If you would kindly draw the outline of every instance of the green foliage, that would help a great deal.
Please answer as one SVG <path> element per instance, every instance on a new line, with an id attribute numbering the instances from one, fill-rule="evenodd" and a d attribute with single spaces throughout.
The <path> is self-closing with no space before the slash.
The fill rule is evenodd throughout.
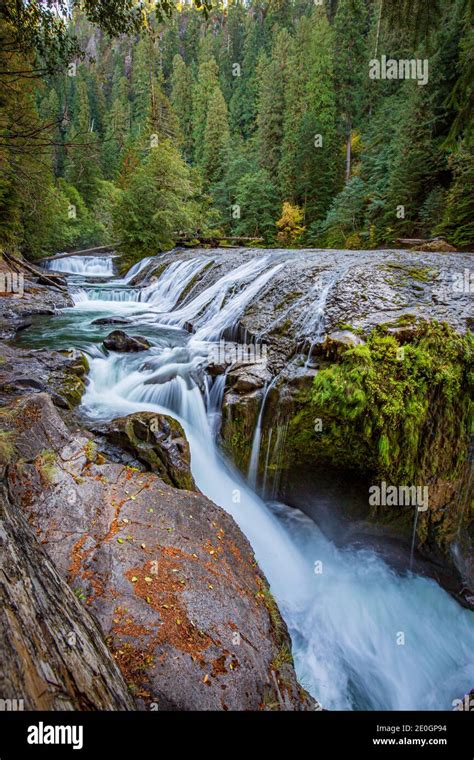
<path id="1" fill-rule="evenodd" d="M 190 171 L 170 141 L 161 141 L 157 148 L 152 148 L 144 161 L 132 175 L 129 185 L 123 192 L 114 213 L 114 226 L 116 237 L 121 243 L 121 248 L 131 263 L 144 255 L 153 255 L 160 251 L 172 248 L 179 232 L 193 232 L 197 226 L 199 215 L 199 205 L 195 202 Z"/>
<path id="2" fill-rule="evenodd" d="M 234 225 L 235 234 L 255 238 L 263 237 L 268 241 L 273 241 L 275 234 L 275 219 L 278 213 L 279 203 L 277 190 L 267 171 L 261 169 L 256 171 L 252 171 L 242 176 L 237 185 L 235 197 L 235 205 L 238 206 L 237 212 L 240 216 Z"/>
<path id="3" fill-rule="evenodd" d="M 443 448 L 447 446 L 466 455 L 467 436 L 470 429 L 470 397 L 473 387 L 472 362 L 474 358 L 474 339 L 471 333 L 463 337 L 444 324 L 420 323 L 414 340 L 403 347 L 401 353 L 399 342 L 382 328 L 371 333 L 365 344 L 345 351 L 337 362 L 322 370 L 315 377 L 311 399 L 311 415 L 324 419 L 324 431 L 319 448 L 337 461 L 344 447 L 351 452 L 351 458 L 361 466 L 375 471 L 397 482 L 411 481 L 423 466 L 423 452 L 428 450 L 433 434 L 437 437 L 439 446 Z M 433 408 L 439 409 L 439 430 L 432 431 Z"/>
<path id="4" fill-rule="evenodd" d="M 207 116 L 202 149 L 202 169 L 205 187 L 211 188 L 221 182 L 224 178 L 228 161 L 228 156 L 230 136 L 227 106 L 220 89 L 217 85 L 209 99 Z"/>
<path id="5" fill-rule="evenodd" d="M 155 145 L 170 141 L 189 166 L 194 202 L 206 210 L 200 230 L 218 222 L 223 235 L 264 236 L 266 244 L 276 244 L 277 224 L 284 201 L 301 210 L 304 233 L 285 238 L 285 244 L 356 248 L 393 243 L 394 238 L 442 235 L 461 249 L 473 246 L 472 207 L 468 191 L 472 183 L 472 2 L 456 0 L 451 4 L 386 0 L 340 0 L 318 7 L 309 0 L 253 0 L 213 5 L 209 15 L 201 11 L 211 3 L 180 3 L 160 0 L 142 6 L 120 0 L 76 3 L 72 20 L 54 14 L 52 2 L 3 2 L 0 16 L 0 154 L 0 242 L 34 257 L 86 241 L 91 244 L 110 239 L 111 208 L 124 200 L 102 181 L 110 182 L 127 193 Z M 368 75 L 369 59 L 383 55 L 396 58 L 429 58 L 429 87 L 414 81 L 371 80 Z M 75 222 L 64 211 L 73 190 L 78 192 Z M 77 64 L 76 76 L 64 76 L 69 62 Z M 176 239 L 164 229 L 162 242 Z M 232 208 L 240 205 L 240 217 Z"/>
<path id="6" fill-rule="evenodd" d="M 323 241 L 324 245 L 333 248 L 346 247 L 347 238 L 362 228 L 367 195 L 367 189 L 364 181 L 356 175 L 349 180 L 340 194 L 336 196 L 323 224 L 315 232 L 315 237 Z"/>
<path id="7" fill-rule="evenodd" d="M 474 155 L 473 150 L 463 146 L 459 152 L 452 161 L 454 180 L 447 194 L 445 208 L 441 224 L 435 228 L 437 233 L 445 235 L 456 247 L 470 249 L 474 248 L 474 201 L 472 190 L 474 183 Z"/>

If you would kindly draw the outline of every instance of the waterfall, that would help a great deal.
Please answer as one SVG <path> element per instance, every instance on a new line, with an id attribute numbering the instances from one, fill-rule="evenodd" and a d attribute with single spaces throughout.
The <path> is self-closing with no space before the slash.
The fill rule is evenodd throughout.
<path id="1" fill-rule="evenodd" d="M 413 566 L 413 562 L 414 554 L 416 543 L 416 536 L 419 510 L 417 506 L 415 506 L 414 513 L 414 517 L 412 533 L 412 537 L 410 555 L 410 562 L 409 566 L 411 571 Z"/>
<path id="2" fill-rule="evenodd" d="M 262 422 L 267 398 L 270 391 L 275 384 L 279 376 L 276 376 L 264 389 L 262 400 L 253 437 L 252 445 L 247 477 L 249 484 L 253 490 L 257 490 L 258 470 L 260 455 L 260 451 L 262 432 Z"/>
<path id="3" fill-rule="evenodd" d="M 300 336 L 310 343 L 308 355 L 305 365 L 306 368 L 309 365 L 312 353 L 314 347 L 323 340 L 324 336 L 326 319 L 325 314 L 326 304 L 330 293 L 335 286 L 341 279 L 348 268 L 344 268 L 323 274 L 321 281 L 317 281 L 310 294 L 312 299 L 310 309 L 302 321 L 300 329 Z"/>
<path id="4" fill-rule="evenodd" d="M 114 275 L 113 260 L 113 256 L 71 256 L 44 262 L 44 267 L 49 270 L 86 277 L 110 277 Z"/>
<path id="5" fill-rule="evenodd" d="M 225 328 L 233 326 L 242 314 L 248 304 L 262 289 L 277 272 L 282 268 L 283 264 L 279 264 L 267 270 L 271 257 L 262 257 L 253 259 L 229 273 L 225 274 L 216 282 L 204 290 L 184 306 L 171 312 L 165 317 L 160 317 L 160 321 L 164 324 L 173 324 L 181 326 L 192 323 L 198 340 L 211 340 L 220 338 Z"/>
<path id="6" fill-rule="evenodd" d="M 191 319 L 197 327 L 196 336 L 175 332 L 181 344 L 153 347 L 142 354 L 107 354 L 98 346 L 91 344 L 89 380 L 82 404 L 82 412 L 94 420 L 106 420 L 140 411 L 170 414 L 182 423 L 189 441 L 193 476 L 201 492 L 232 515 L 251 543 L 258 562 L 267 577 L 290 633 L 297 674 L 302 684 L 328 709 L 437 710 L 452 709 L 452 701 L 470 690 L 474 681 L 474 613 L 460 607 L 435 581 L 412 574 L 398 575 L 371 549 L 337 548 L 306 515 L 279 502 L 265 503 L 225 459 L 215 444 L 213 416 L 221 403 L 225 380 L 217 377 L 212 386 L 206 385 L 202 369 L 209 355 L 209 340 L 234 322 L 236 316 L 264 285 L 257 280 L 275 270 L 267 256 L 258 256 L 236 268 L 182 306 L 171 308 L 166 271 L 161 275 L 163 303 L 155 302 L 156 313 L 135 313 L 136 326 L 153 317 L 158 330 L 161 323 L 179 325 Z M 272 459 L 282 465 L 287 422 L 278 425 Z M 89 317 L 79 304 L 69 311 L 77 317 L 78 329 L 87 329 Z M 110 314 L 120 314 L 124 304 L 114 301 L 107 302 Z"/>
<path id="7" fill-rule="evenodd" d="M 132 267 L 123 279 L 113 281 L 111 286 L 104 286 L 96 288 L 82 288 L 72 294 L 76 304 L 82 304 L 84 309 L 92 301 L 91 308 L 109 308 L 109 302 L 132 302 L 142 304 L 148 304 L 154 311 L 156 306 L 159 311 L 167 312 L 173 308 L 181 295 L 197 274 L 204 269 L 208 262 L 200 258 L 173 262 L 167 265 L 164 271 L 155 279 L 152 275 L 150 284 L 143 287 L 127 287 L 127 283 L 145 267 L 136 264 Z M 148 264 L 152 259 L 146 259 Z M 143 311 L 146 307 L 140 307 Z"/>

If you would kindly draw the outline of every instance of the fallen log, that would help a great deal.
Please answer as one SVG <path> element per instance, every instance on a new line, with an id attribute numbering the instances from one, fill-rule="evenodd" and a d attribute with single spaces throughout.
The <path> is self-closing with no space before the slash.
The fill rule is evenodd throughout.
<path id="1" fill-rule="evenodd" d="M 52 276 L 46 274 L 44 270 L 38 268 L 28 262 L 18 259 L 12 255 L 5 252 L 2 253 L 3 257 L 8 264 L 17 272 L 23 269 L 41 280 L 42 283 L 58 289 L 63 292 L 67 292 L 67 288 L 57 282 L 54 275 Z"/>
<path id="2" fill-rule="evenodd" d="M 2 555 L 0 577 L 0 632 L 2 643 L 0 651 L 0 710 L 132 710 L 136 709 L 123 678 L 98 626 L 85 607 L 60 576 L 50 559 L 35 537 L 21 509 L 11 504 L 3 486 L 0 490 L 0 540 L 2 544 Z"/>

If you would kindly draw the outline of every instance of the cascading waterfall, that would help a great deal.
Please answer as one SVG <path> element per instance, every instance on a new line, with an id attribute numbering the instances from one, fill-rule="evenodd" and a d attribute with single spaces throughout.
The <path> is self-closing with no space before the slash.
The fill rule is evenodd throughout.
<path id="1" fill-rule="evenodd" d="M 277 268 L 265 257 L 257 257 L 224 277 L 187 303 L 166 315 L 170 323 L 178 326 L 189 320 L 198 328 L 195 336 L 176 331 L 178 345 L 154 346 L 144 354 L 108 354 L 97 346 L 91 346 L 89 383 L 83 401 L 83 412 L 93 419 L 108 419 L 140 411 L 154 411 L 173 415 L 183 424 L 191 449 L 192 471 L 198 487 L 212 500 L 230 513 L 250 540 L 259 563 L 268 578 L 291 635 L 296 668 L 301 683 L 329 709 L 451 709 L 452 701 L 470 690 L 474 681 L 474 634 L 473 613 L 461 607 L 432 580 L 409 573 L 399 576 L 371 549 L 338 548 L 324 536 L 314 522 L 297 510 L 276 502 L 265 504 L 217 450 L 212 432 L 212 416 L 222 399 L 223 381 L 216 382 L 207 394 L 208 406 L 206 410 L 202 367 L 209 356 L 210 341 L 228 328 L 255 293 L 255 282 L 264 274 L 268 282 Z M 280 425 L 275 444 L 279 456 L 283 456 L 284 425 Z M 111 315 L 121 313 L 123 304 L 111 300 L 108 304 Z M 91 317 L 79 305 L 72 310 L 80 321 Z M 162 313 L 153 317 L 158 325 L 162 323 Z M 136 325 L 146 316 L 136 313 Z M 400 631 L 405 643 L 400 645 Z"/>
<path id="2" fill-rule="evenodd" d="M 135 264 L 123 279 L 114 281 L 111 287 L 87 288 L 81 288 L 72 294 L 76 304 L 86 308 L 90 307 L 89 301 L 94 301 L 93 308 L 109 308 L 109 302 L 133 303 L 146 304 L 153 307 L 157 306 L 160 312 L 166 312 L 174 307 L 181 294 L 201 270 L 206 266 L 207 262 L 197 259 L 178 261 L 169 264 L 159 278 L 151 278 L 151 283 L 145 287 L 125 287 L 144 267 Z M 152 259 L 146 259 L 147 265 Z"/>
<path id="3" fill-rule="evenodd" d="M 306 340 L 310 345 L 305 367 L 309 365 L 314 347 L 323 340 L 325 327 L 325 308 L 330 293 L 343 276 L 347 270 L 345 269 L 337 269 L 333 272 L 323 274 L 322 279 L 315 284 L 310 294 L 316 299 L 312 301 L 310 310 L 303 319 L 300 329 L 300 336 Z"/>
<path id="4" fill-rule="evenodd" d="M 226 274 L 213 284 L 204 290 L 192 300 L 181 308 L 173 311 L 165 317 L 160 317 L 160 321 L 164 324 L 173 324 L 182 326 L 192 322 L 195 332 L 196 340 L 214 340 L 220 338 L 225 328 L 233 326 L 241 315 L 250 301 L 256 296 L 277 272 L 282 268 L 283 264 L 278 264 L 268 269 L 270 257 L 264 257 L 251 260 L 231 272 Z"/>
<path id="5" fill-rule="evenodd" d="M 110 277 L 114 275 L 113 260 L 113 256 L 70 256 L 45 262 L 44 266 L 46 269 L 67 274 L 96 277 Z"/>
<path id="6" fill-rule="evenodd" d="M 257 490 L 258 472 L 259 466 L 262 431 L 262 424 L 267 398 L 269 393 L 274 386 L 279 376 L 276 376 L 264 389 L 262 400 L 253 437 L 251 452 L 248 469 L 247 477 L 249 484 L 253 490 Z"/>

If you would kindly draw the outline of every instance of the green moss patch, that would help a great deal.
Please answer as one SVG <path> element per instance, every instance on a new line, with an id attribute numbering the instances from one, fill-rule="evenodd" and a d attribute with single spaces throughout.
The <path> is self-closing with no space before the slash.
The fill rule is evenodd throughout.
<path id="1" fill-rule="evenodd" d="M 338 466 L 353 467 L 365 472 L 374 472 L 395 482 L 410 482 L 422 472 L 433 472 L 454 479 L 467 456 L 467 441 L 472 419 L 472 404 L 474 340 L 472 335 L 461 336 L 444 324 L 422 322 L 412 342 L 401 347 L 397 339 L 380 328 L 370 334 L 365 345 L 349 349 L 340 355 L 336 361 L 316 374 L 312 390 L 299 397 L 299 408 L 290 425 L 291 449 L 297 459 L 325 460 Z M 315 432 L 313 421 L 319 417 L 323 422 L 322 432 Z"/>

